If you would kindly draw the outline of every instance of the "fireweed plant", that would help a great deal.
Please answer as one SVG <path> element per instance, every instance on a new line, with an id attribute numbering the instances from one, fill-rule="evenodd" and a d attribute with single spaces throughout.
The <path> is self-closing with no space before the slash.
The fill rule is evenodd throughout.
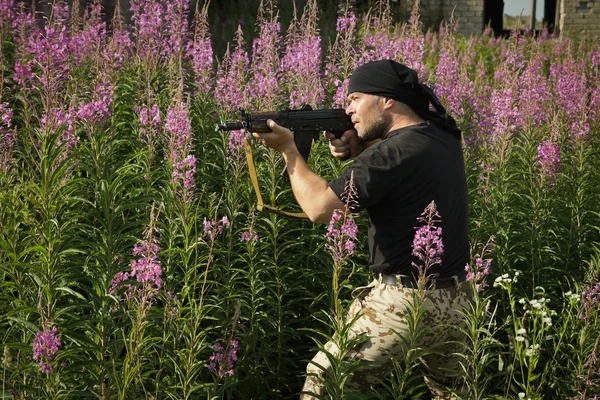
<path id="1" fill-rule="evenodd" d="M 462 311 L 466 324 L 466 328 L 458 330 L 464 335 L 465 340 L 459 342 L 460 370 L 459 374 L 464 382 L 462 389 L 463 398 L 478 399 L 487 397 L 487 388 L 491 385 L 493 377 L 485 372 L 495 360 L 500 349 L 500 342 L 495 338 L 497 328 L 495 318 L 498 305 L 492 303 L 492 297 L 487 293 L 486 288 L 490 287 L 488 280 L 491 270 L 493 260 L 489 256 L 493 250 L 494 239 L 492 236 L 485 245 L 478 245 L 477 253 L 471 256 L 471 262 L 465 266 L 466 278 L 470 283 L 473 294 L 473 300 L 466 309 Z"/>
<path id="2" fill-rule="evenodd" d="M 318 347 L 326 356 L 330 365 L 328 369 L 316 362 L 311 360 L 314 365 L 321 370 L 323 374 L 316 374 L 315 378 L 322 380 L 328 396 L 334 399 L 341 399 L 345 397 L 344 390 L 345 383 L 360 366 L 360 362 L 348 354 L 368 338 L 365 334 L 357 334 L 351 327 L 361 316 L 360 311 L 348 319 L 348 307 L 343 306 L 340 294 L 343 287 L 349 283 L 354 271 L 347 272 L 343 270 L 349 258 L 353 255 L 356 248 L 358 229 L 353 212 L 358 208 L 356 188 L 354 184 L 352 175 L 345 188 L 342 196 L 345 206 L 342 210 L 334 210 L 327 230 L 325 247 L 332 259 L 331 309 L 326 314 L 327 320 L 324 325 L 333 327 L 332 332 L 315 330 L 311 330 L 323 337 L 328 343 L 316 340 Z"/>
<path id="3" fill-rule="evenodd" d="M 247 132 L 215 132 L 215 123 L 236 118 L 237 107 L 260 111 L 299 107 L 303 103 L 325 108 L 344 106 L 348 77 L 357 65 L 376 58 L 388 57 L 412 66 L 437 93 L 462 129 L 470 203 L 470 239 L 474 250 L 468 273 L 475 289 L 475 302 L 465 311 L 467 340 L 461 348 L 463 385 L 455 393 L 466 398 L 592 398 L 600 394 L 598 292 L 600 268 L 600 141 L 598 115 L 600 104 L 600 47 L 588 38 L 514 32 L 509 38 L 495 38 L 489 29 L 478 37 L 464 38 L 453 20 L 425 34 L 418 1 L 412 3 L 407 21 L 393 20 L 391 1 L 379 0 L 366 15 L 341 0 L 334 33 L 324 37 L 321 22 L 327 19 L 316 1 L 308 1 L 287 26 L 274 1 L 265 1 L 251 15 L 233 16 L 223 52 L 215 51 L 210 8 L 219 5 L 208 1 L 194 9 L 187 0 L 132 1 L 130 11 L 117 8 L 109 19 L 99 0 L 80 8 L 55 0 L 34 11 L 27 1 L 0 0 L 0 329 L 3 397 L 17 398 L 258 398 L 292 398 L 300 392 L 307 363 L 317 350 L 312 334 L 340 335 L 350 322 L 340 320 L 353 288 L 368 279 L 366 242 L 354 239 L 353 257 L 345 259 L 336 282 L 326 227 L 257 212 L 242 145 Z M 288 183 L 280 174 L 284 163 L 279 155 L 252 141 L 264 202 L 283 209 L 298 209 Z M 375 397 L 416 396 L 424 392 L 422 380 L 407 358 L 376 390 Z M 322 140 L 314 145 L 309 164 L 317 174 L 331 180 L 346 165 L 332 158 Z M 338 398 L 345 397 L 342 368 L 329 385 Z M 257 21 L 254 36 L 242 30 L 243 19 Z M 359 229 L 367 229 L 365 216 L 353 219 Z M 494 236 L 494 246 L 478 246 Z M 125 278 L 113 287 L 115 277 Z"/>
<path id="4" fill-rule="evenodd" d="M 403 358 L 399 360 L 392 357 L 393 372 L 387 382 L 381 382 L 385 395 L 379 394 L 378 398 L 410 399 L 424 397 L 428 389 L 422 375 L 417 372 L 421 358 L 436 354 L 435 349 L 423 347 L 423 342 L 432 332 L 431 328 L 423 324 L 433 306 L 427 299 L 432 277 L 428 270 L 435 265 L 442 265 L 442 258 L 444 251 L 444 247 L 442 239 L 441 216 L 438 212 L 436 202 L 432 200 L 425 208 L 415 222 L 415 234 L 413 239 L 412 254 L 416 259 L 411 263 L 414 270 L 413 275 L 417 280 L 417 287 L 412 292 L 411 298 L 406 300 L 406 315 L 407 333 L 394 332 L 403 351 Z"/>

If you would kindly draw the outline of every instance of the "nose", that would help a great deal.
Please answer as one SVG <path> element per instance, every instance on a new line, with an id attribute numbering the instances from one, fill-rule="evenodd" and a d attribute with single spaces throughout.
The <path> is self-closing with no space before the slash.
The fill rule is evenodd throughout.
<path id="1" fill-rule="evenodd" d="M 345 112 L 346 114 L 351 116 L 351 115 L 355 113 L 355 111 L 352 105 L 352 103 L 350 104 L 346 107 Z"/>

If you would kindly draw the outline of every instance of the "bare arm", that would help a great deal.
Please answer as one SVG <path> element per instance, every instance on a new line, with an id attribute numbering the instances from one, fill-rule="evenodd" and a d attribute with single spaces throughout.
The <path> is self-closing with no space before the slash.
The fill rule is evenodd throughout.
<path id="1" fill-rule="evenodd" d="M 323 223 L 330 222 L 334 209 L 342 209 L 344 205 L 337 196 L 330 188 L 325 180 L 310 170 L 303 158 L 297 150 L 292 149 L 282 153 L 285 160 L 293 192 L 298 203 L 308 216 L 312 222 Z"/>

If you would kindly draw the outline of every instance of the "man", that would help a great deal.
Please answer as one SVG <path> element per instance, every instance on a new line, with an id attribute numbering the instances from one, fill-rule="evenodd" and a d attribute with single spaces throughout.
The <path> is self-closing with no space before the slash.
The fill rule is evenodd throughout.
<path id="1" fill-rule="evenodd" d="M 416 270 L 413 265 L 412 246 L 417 219 L 433 200 L 440 215 L 444 250 L 441 265 L 433 265 L 429 271 L 430 285 L 424 306 L 427 310 L 423 320 L 434 330 L 420 346 L 427 347 L 461 338 L 452 326 L 462 325 L 460 310 L 467 305 L 471 294 L 463 272 L 469 256 L 467 232 L 468 226 L 468 200 L 460 131 L 429 88 L 419 83 L 417 72 L 392 60 L 382 60 L 364 64 L 355 70 L 349 81 L 347 114 L 351 116 L 355 129 L 346 132 L 339 141 L 329 136 L 331 153 L 336 157 L 353 156 L 354 162 L 339 177 L 328 183 L 310 170 L 296 148 L 290 131 L 269 121 L 273 133 L 253 134 L 269 146 L 281 152 L 286 163 L 293 192 L 299 204 L 313 222 L 326 223 L 330 221 L 333 211 L 344 207 L 342 196 L 347 182 L 353 176 L 359 210 L 366 210 L 369 218 L 369 267 L 375 281 L 360 290 L 350 309 L 349 317 L 361 312 L 352 329 L 355 334 L 367 334 L 370 338 L 347 357 L 364 361 L 364 366 L 356 372 L 346 386 L 366 391 L 392 369 L 391 357 L 402 360 L 404 347 L 399 336 L 407 332 L 407 306 L 416 287 Z M 452 384 L 450 369 L 458 370 L 457 359 L 451 355 L 458 349 L 447 345 L 437 349 L 444 353 L 427 359 L 426 381 L 434 394 L 444 395 L 444 388 Z M 323 395 L 324 389 L 318 375 L 326 374 L 317 364 L 327 369 L 329 363 L 325 354 L 319 352 L 307 368 L 308 375 L 303 391 Z M 331 341 L 326 347 L 331 353 L 337 349 Z M 303 399 L 313 399 L 311 395 L 303 395 Z"/>

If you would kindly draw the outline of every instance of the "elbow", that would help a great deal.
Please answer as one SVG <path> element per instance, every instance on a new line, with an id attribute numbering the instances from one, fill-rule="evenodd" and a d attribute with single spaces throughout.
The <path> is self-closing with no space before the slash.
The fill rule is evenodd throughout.
<path id="1" fill-rule="evenodd" d="M 314 223 L 321 223 L 326 224 L 330 222 L 335 209 L 343 208 L 345 206 L 340 201 L 336 194 L 326 185 L 322 192 L 311 192 L 310 195 L 301 197 L 303 201 L 299 203 L 310 220 Z"/>
<path id="2" fill-rule="evenodd" d="M 311 211 L 313 212 L 308 212 L 306 213 L 311 222 L 315 223 L 319 223 L 326 224 L 330 222 L 332 216 L 332 212 L 330 211 L 321 211 L 323 212 L 315 211 Z"/>

